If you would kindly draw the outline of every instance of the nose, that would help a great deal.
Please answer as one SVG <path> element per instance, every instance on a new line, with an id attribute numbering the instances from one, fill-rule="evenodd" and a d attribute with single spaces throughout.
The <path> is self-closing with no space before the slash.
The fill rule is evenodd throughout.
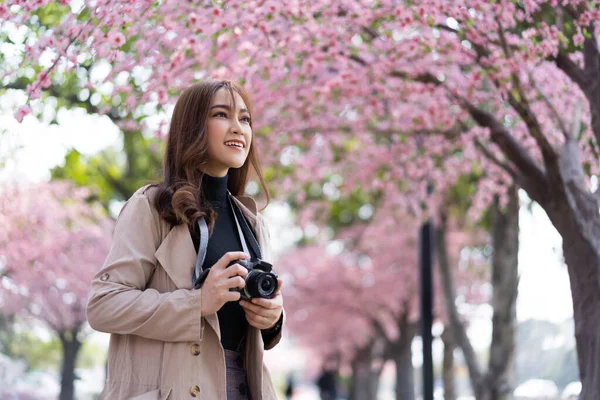
<path id="1" fill-rule="evenodd" d="M 234 118 L 232 123 L 231 126 L 231 132 L 235 134 L 240 134 L 243 132 L 242 127 L 240 121 L 236 118 Z"/>

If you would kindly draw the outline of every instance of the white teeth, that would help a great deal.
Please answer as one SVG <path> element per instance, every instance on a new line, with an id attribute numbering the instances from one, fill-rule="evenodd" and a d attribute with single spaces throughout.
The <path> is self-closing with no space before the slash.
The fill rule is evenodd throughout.
<path id="1" fill-rule="evenodd" d="M 233 142 L 226 142 L 225 145 L 230 146 L 234 146 L 242 148 L 244 147 L 241 143 Z"/>

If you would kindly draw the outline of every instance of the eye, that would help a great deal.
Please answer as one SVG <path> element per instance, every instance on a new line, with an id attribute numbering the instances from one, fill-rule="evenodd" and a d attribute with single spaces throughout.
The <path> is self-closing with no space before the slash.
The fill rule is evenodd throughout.
<path id="1" fill-rule="evenodd" d="M 227 116 L 225 112 L 221 111 L 217 112 L 212 116 L 215 117 L 223 117 L 227 118 Z"/>
<path id="2" fill-rule="evenodd" d="M 249 117 L 244 117 L 240 120 L 243 121 L 249 124 L 251 123 L 251 118 Z"/>

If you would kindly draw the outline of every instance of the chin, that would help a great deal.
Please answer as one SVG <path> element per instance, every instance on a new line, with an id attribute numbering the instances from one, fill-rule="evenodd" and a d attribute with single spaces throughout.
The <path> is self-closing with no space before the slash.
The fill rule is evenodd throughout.
<path id="1" fill-rule="evenodd" d="M 236 169 L 240 168 L 244 165 L 247 160 L 248 159 L 244 159 L 243 161 L 236 160 L 229 163 L 228 164 L 230 168 L 232 168 Z"/>

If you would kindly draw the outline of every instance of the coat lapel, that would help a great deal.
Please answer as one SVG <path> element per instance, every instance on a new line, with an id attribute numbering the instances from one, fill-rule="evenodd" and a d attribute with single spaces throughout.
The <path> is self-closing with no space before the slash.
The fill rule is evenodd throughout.
<path id="1" fill-rule="evenodd" d="M 172 228 L 164 239 L 155 253 L 157 259 L 165 270 L 178 289 L 190 289 L 193 287 L 192 282 L 192 273 L 196 258 L 196 252 L 187 225 L 181 224 Z"/>
<path id="2" fill-rule="evenodd" d="M 244 215 L 248 220 L 252 228 L 256 230 L 257 214 L 257 208 L 256 203 L 253 198 L 246 196 L 241 196 L 237 197 L 233 196 L 232 197 L 234 201 L 240 208 Z"/>

